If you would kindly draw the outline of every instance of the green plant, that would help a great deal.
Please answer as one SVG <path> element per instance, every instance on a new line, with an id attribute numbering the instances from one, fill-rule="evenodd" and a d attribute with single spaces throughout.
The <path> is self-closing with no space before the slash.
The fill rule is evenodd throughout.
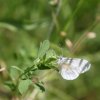
<path id="1" fill-rule="evenodd" d="M 40 49 L 39 47 L 38 53 L 36 58 L 34 58 L 32 65 L 33 66 L 26 67 L 24 70 L 19 68 L 20 67 L 15 66 L 11 66 L 9 70 L 11 81 L 4 83 L 11 88 L 11 90 L 15 92 L 15 94 L 17 93 L 24 94 L 27 90 L 28 92 L 29 86 L 30 86 L 34 88 L 34 85 L 38 86 L 42 91 L 46 91 L 45 90 L 43 83 L 41 78 L 41 80 L 37 80 L 39 79 L 35 77 L 39 77 L 38 76 L 36 72 L 39 70 L 48 70 L 50 69 L 57 70 L 56 63 L 57 56 L 54 50 L 50 49 L 50 44 L 48 40 L 44 40 L 46 41 L 42 41 L 44 42 L 40 44 Z"/>

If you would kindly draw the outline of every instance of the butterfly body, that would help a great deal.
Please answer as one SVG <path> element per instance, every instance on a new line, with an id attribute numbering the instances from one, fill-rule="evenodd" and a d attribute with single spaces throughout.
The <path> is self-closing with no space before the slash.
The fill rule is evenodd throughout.
<path id="1" fill-rule="evenodd" d="M 64 79 L 69 80 L 73 80 L 77 78 L 80 74 L 85 72 L 89 70 L 91 65 L 88 61 L 84 59 L 74 58 L 60 57 L 57 62 L 59 66 L 59 72 Z"/>

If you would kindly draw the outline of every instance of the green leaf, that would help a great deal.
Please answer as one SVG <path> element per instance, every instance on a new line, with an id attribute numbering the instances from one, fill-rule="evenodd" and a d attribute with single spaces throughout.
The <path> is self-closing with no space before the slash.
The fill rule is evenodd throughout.
<path id="1" fill-rule="evenodd" d="M 42 65 L 38 66 L 38 69 L 41 70 L 46 70 L 51 68 L 49 66 L 45 66 L 45 64 L 40 64 Z"/>
<path id="2" fill-rule="evenodd" d="M 20 72 L 23 72 L 21 69 L 16 66 L 11 66 L 10 69 L 10 76 L 13 81 L 17 81 L 16 80 L 18 77 Z"/>
<path id="3" fill-rule="evenodd" d="M 17 90 L 16 89 L 16 85 L 13 83 L 11 82 L 13 81 L 6 81 L 4 84 L 8 87 L 13 91 Z"/>
<path id="4" fill-rule="evenodd" d="M 46 60 L 48 60 L 50 58 L 56 58 L 57 56 L 54 50 L 48 50 L 46 53 Z"/>
<path id="5" fill-rule="evenodd" d="M 37 65 L 40 61 L 40 59 L 38 58 L 36 59 L 35 59 L 33 63 L 35 64 L 33 65 Z"/>
<path id="6" fill-rule="evenodd" d="M 44 40 L 46 41 L 42 41 L 44 42 L 40 44 L 40 47 L 38 53 L 38 57 L 41 58 L 44 56 L 49 48 L 50 44 L 48 40 Z"/>
<path id="7" fill-rule="evenodd" d="M 43 93 L 45 91 L 45 89 L 42 83 L 36 83 L 36 84 L 40 89 L 40 91 L 41 89 Z"/>
<path id="8" fill-rule="evenodd" d="M 22 80 L 19 82 L 18 89 L 21 94 L 25 93 L 28 89 L 30 87 L 28 86 L 32 84 L 32 81 L 28 79 L 26 80 Z"/>
<path id="9" fill-rule="evenodd" d="M 11 68 L 13 68 L 21 72 L 23 72 L 23 70 L 16 66 L 11 66 Z"/>

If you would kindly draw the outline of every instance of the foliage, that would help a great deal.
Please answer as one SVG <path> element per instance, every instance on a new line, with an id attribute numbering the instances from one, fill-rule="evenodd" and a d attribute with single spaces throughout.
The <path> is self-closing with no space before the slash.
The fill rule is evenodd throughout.
<path id="1" fill-rule="evenodd" d="M 5 84 L 15 91 L 19 90 L 17 91 L 20 91 L 18 92 L 22 94 L 24 93 L 28 90 L 29 86 L 33 84 L 37 85 L 42 91 L 45 91 L 43 84 L 40 83 L 42 82 L 35 80 L 33 83 L 32 80 L 33 76 L 36 76 L 35 73 L 37 70 L 41 70 L 52 69 L 50 68 L 54 69 L 58 69 L 54 66 L 57 65 L 56 62 L 57 57 L 55 52 L 54 51 L 49 49 L 50 44 L 48 40 L 45 40 L 44 42 L 40 44 L 40 46 L 37 56 L 34 60 L 32 64 L 32 66 L 28 67 L 25 69 L 24 70 L 19 68 L 20 67 L 15 66 L 11 66 L 10 70 L 9 74 L 10 72 L 10 76 L 12 81 L 10 83 L 12 84 L 7 84 L 9 82 L 5 82 L 7 83 Z M 15 86 L 14 88 L 12 87 Z M 17 88 L 18 86 L 18 89 Z"/>

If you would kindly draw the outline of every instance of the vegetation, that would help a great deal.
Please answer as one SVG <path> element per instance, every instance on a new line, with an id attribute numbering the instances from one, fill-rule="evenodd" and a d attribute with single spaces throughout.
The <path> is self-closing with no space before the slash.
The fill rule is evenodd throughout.
<path id="1" fill-rule="evenodd" d="M 99 68 L 100 62 L 100 0 L 0 0 L 0 100 L 100 100 L 100 66 Z M 62 56 L 76 58 L 83 58 L 88 60 L 92 64 L 91 68 L 88 72 L 81 75 L 76 79 L 70 81 L 68 80 L 64 80 L 61 76 L 58 71 L 58 66 L 56 62 L 59 56 Z"/>

